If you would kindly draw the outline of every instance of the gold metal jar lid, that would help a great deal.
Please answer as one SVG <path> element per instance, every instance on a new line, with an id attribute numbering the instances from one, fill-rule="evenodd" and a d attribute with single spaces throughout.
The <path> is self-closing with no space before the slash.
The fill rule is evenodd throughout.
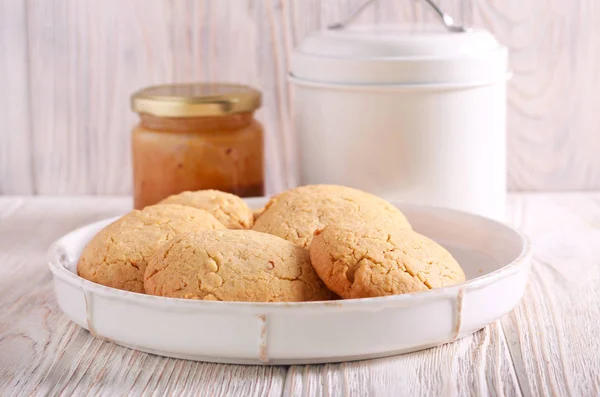
<path id="1" fill-rule="evenodd" d="M 176 84 L 153 86 L 142 89 L 134 93 L 131 98 L 131 105 L 134 112 L 145 113 L 160 117 L 191 117 L 216 116 L 253 111 L 261 106 L 261 92 L 251 87 L 243 85 L 219 83 L 191 83 L 187 84 Z"/>

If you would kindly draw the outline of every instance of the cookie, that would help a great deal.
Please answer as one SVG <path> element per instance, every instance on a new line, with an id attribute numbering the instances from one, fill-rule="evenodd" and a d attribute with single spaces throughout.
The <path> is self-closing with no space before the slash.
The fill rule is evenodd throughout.
<path id="1" fill-rule="evenodd" d="M 212 229 L 226 229 L 211 213 L 194 208 L 178 205 L 163 205 L 159 204 L 130 212 L 104 228 L 88 243 L 82 253 L 77 266 L 78 273 L 81 277 L 100 284 L 114 288 L 136 292 L 143 292 L 143 277 L 148 258 L 152 255 L 158 246 L 178 234 L 197 230 Z"/>
<path id="2" fill-rule="evenodd" d="M 263 207 L 256 209 L 253 210 L 253 220 L 255 223 L 257 219 L 261 216 L 265 209 L 264 205 Z"/>
<path id="3" fill-rule="evenodd" d="M 198 191 L 188 191 L 173 195 L 161 201 L 160 204 L 178 204 L 192 207 L 208 211 L 213 215 L 224 225 L 230 229 L 248 229 L 253 225 L 254 219 L 254 215 L 252 211 L 244 201 L 238 196 L 228 193 L 216 190 L 202 190 Z"/>
<path id="4" fill-rule="evenodd" d="M 331 185 L 308 185 L 286 191 L 272 198 L 267 204 L 263 212 L 255 221 L 253 230 L 273 234 L 308 248 L 313 237 L 314 231 L 343 220 L 351 222 L 362 223 L 384 224 L 389 223 L 401 227 L 410 228 L 410 224 L 402 213 L 394 206 L 381 198 L 359 190 L 341 186 Z"/>
<path id="5" fill-rule="evenodd" d="M 332 299 L 332 294 L 314 272 L 306 249 L 275 236 L 247 230 L 206 230 L 177 237 L 166 243 L 150 258 L 144 278 L 145 293 L 160 296 L 204 300 L 262 302 L 293 302 L 327 300 Z"/>
<path id="6" fill-rule="evenodd" d="M 407 293 L 448 286 L 465 280 L 465 275 L 460 266 L 448 251 L 434 241 L 411 230 L 392 227 L 368 225 L 337 224 L 328 226 L 317 232 L 310 247 L 310 257 L 314 268 L 319 276 L 331 290 L 345 299 L 383 296 Z"/>

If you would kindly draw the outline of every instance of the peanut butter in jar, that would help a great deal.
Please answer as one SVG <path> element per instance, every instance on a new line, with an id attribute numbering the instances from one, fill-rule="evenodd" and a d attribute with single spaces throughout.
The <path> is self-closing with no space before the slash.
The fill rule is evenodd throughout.
<path id="1" fill-rule="evenodd" d="M 264 178 L 263 127 L 254 117 L 254 111 L 260 106 L 261 96 L 258 91 L 247 86 L 227 84 L 179 84 L 150 87 L 137 92 L 132 97 L 132 107 L 140 116 L 140 123 L 133 129 L 132 142 L 134 189 L 134 207 L 138 209 L 154 204 L 171 195 L 186 191 L 214 189 L 232 193 L 242 197 L 260 196 L 264 195 Z"/>

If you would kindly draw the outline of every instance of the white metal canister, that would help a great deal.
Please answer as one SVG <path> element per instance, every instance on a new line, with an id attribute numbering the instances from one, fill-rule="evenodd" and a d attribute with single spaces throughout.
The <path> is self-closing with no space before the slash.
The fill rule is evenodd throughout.
<path id="1" fill-rule="evenodd" d="M 290 76 L 294 89 L 294 128 L 299 151 L 300 183 L 305 184 L 324 183 L 339 184 L 359 188 L 389 199 L 454 208 L 502 220 L 504 216 L 506 195 L 506 111 L 507 49 L 498 43 L 488 31 L 471 29 L 465 32 L 450 32 L 441 26 L 358 26 L 320 31 L 307 37 L 292 54 Z"/>

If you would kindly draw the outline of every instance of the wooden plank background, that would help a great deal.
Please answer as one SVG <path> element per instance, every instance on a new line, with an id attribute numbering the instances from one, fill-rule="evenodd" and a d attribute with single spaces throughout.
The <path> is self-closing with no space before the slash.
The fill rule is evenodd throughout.
<path id="1" fill-rule="evenodd" d="M 258 86 L 264 93 L 264 105 L 258 115 L 267 129 L 267 187 L 271 194 L 295 184 L 294 139 L 290 126 L 290 90 L 286 78 L 290 50 L 308 33 L 343 18 L 364 0 L 115 0 L 93 1 L 45 0 L 0 0 L 0 194 L 128 194 L 131 189 L 129 132 L 137 117 L 129 110 L 129 96 L 136 88 L 155 83 L 194 81 L 236 81 Z M 491 30 L 511 51 L 510 64 L 515 74 L 509 85 L 508 133 L 509 137 L 508 179 L 511 190 L 583 190 L 600 188 L 600 111 L 600 1 L 590 0 L 438 0 L 457 20 Z M 435 17 L 416 0 L 379 0 L 360 17 L 358 23 L 436 22 Z"/>

